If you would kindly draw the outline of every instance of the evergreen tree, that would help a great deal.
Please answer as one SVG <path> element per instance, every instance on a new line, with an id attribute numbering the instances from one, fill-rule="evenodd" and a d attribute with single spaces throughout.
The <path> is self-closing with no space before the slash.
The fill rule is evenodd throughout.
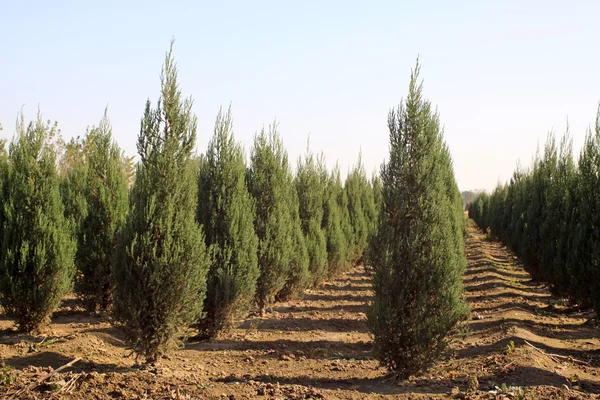
<path id="1" fill-rule="evenodd" d="M 430 103 L 422 98 L 422 87 L 418 81 L 419 67 L 418 63 L 411 76 L 409 94 L 404 104 L 389 113 L 390 147 L 389 159 L 381 168 L 383 206 L 379 215 L 378 230 L 369 250 L 369 258 L 373 270 L 374 300 L 368 312 L 369 325 L 374 337 L 375 352 L 382 363 L 404 379 L 425 369 L 440 356 L 446 345 L 446 336 L 456 323 L 466 317 L 468 310 L 461 297 L 462 287 L 462 275 L 466 266 L 461 226 L 462 202 L 454 180 L 450 156 L 443 140 L 438 115 L 432 111 Z"/>
<path id="2" fill-rule="evenodd" d="M 596 152 L 593 161 L 593 169 L 597 173 L 593 176 L 589 177 L 592 183 L 595 177 L 595 191 L 591 188 L 590 196 L 591 206 L 590 218 L 589 223 L 595 227 L 593 234 L 588 239 L 591 243 L 592 252 L 591 257 L 591 268 L 592 273 L 591 291 L 591 296 L 592 304 L 596 312 L 596 316 L 600 318 L 600 233 L 598 229 L 600 225 L 600 196 L 598 196 L 598 189 L 600 186 L 600 105 L 596 117 L 594 131 L 589 131 L 588 136 L 592 137 L 595 144 Z M 585 281 L 585 275 L 579 275 L 580 282 Z M 596 194 L 594 197 L 591 196 L 592 192 Z"/>
<path id="3" fill-rule="evenodd" d="M 382 203 L 382 183 L 381 179 L 378 175 L 374 173 L 371 180 L 371 184 L 373 192 L 373 199 L 375 210 L 373 233 L 375 233 L 377 229 L 378 217 L 381 209 Z"/>
<path id="4" fill-rule="evenodd" d="M 293 241 L 292 248 L 293 248 L 287 280 L 283 288 L 277 295 L 277 299 L 281 301 L 287 301 L 292 300 L 300 296 L 306 288 L 310 285 L 311 279 L 309 268 L 310 260 L 306 243 L 306 239 L 302 230 L 302 225 L 299 213 L 299 201 L 297 192 L 295 186 L 290 187 L 290 210 L 292 214 L 292 237 Z"/>
<path id="5" fill-rule="evenodd" d="M 0 229 L 3 229 L 5 219 L 4 208 L 3 202 L 8 198 L 8 191 L 7 193 L 8 186 L 9 164 L 8 160 L 7 141 L 6 139 L 0 139 Z M 3 236 L 2 232 L 0 232 L 0 248 L 1 250 Z M 2 126 L 0 124 L 0 131 L 2 130 Z"/>
<path id="6" fill-rule="evenodd" d="M 71 226 L 71 230 L 75 238 L 80 236 L 81 225 L 87 214 L 86 189 L 88 168 L 87 155 L 87 141 L 78 137 L 72 139 L 66 144 L 59 143 L 56 147 L 63 150 L 60 159 L 59 168 L 60 190 L 62 201 L 64 205 L 65 215 Z"/>
<path id="7" fill-rule="evenodd" d="M 297 176 L 296 174 L 295 183 L 299 201 L 299 212 L 302 228 L 305 238 L 309 259 L 310 285 L 313 286 L 320 284 L 327 275 L 327 242 L 325 233 L 322 228 L 323 210 L 324 183 L 322 171 L 323 169 L 323 159 L 316 160 L 313 154 L 308 148 L 304 159 L 298 159 Z"/>
<path id="8" fill-rule="evenodd" d="M 577 200 L 576 215 L 570 234 L 572 238 L 570 253 L 568 257 L 568 264 L 566 268 L 568 272 L 568 291 L 571 298 L 576 300 L 582 306 L 594 306 L 597 314 L 600 315 L 600 288 L 598 283 L 600 279 L 600 262 L 599 253 L 600 233 L 597 228 L 600 224 L 600 201 L 598 197 L 600 163 L 600 106 L 596 121 L 595 131 L 588 131 L 584 145 L 579 160 L 579 174 L 576 191 Z"/>
<path id="9" fill-rule="evenodd" d="M 267 133 L 264 129 L 254 138 L 254 145 L 251 152 L 251 164 L 248 174 L 248 187 L 256 205 L 255 231 L 258 237 L 258 263 L 260 274 L 257 284 L 257 299 L 260 311 L 262 315 L 267 304 L 273 301 L 275 296 L 284 288 L 292 261 L 294 249 L 294 216 L 293 205 L 290 197 L 294 188 L 293 183 L 293 178 L 288 161 L 288 157 L 274 122 Z"/>
<path id="10" fill-rule="evenodd" d="M 358 265 L 363 262 L 363 256 L 368 244 L 369 236 L 374 228 L 375 204 L 372 191 L 368 181 L 364 167 L 362 163 L 362 155 L 359 154 L 358 162 L 353 168 L 347 178 L 345 188 L 347 193 L 350 222 L 352 227 L 351 246 L 351 251 L 354 263 Z"/>
<path id="11" fill-rule="evenodd" d="M 56 153 L 50 142 L 56 131 L 55 128 L 43 122 L 39 112 L 37 119 L 26 127 L 22 115 L 17 125 L 17 134 L 10 147 L 9 168 L 3 168 L 4 179 L 3 186 L 3 233 L 0 251 L 0 303 L 9 317 L 13 318 L 21 331 L 29 332 L 34 330 L 47 320 L 62 298 L 71 289 L 74 272 L 74 255 L 76 248 L 70 230 L 69 225 L 64 216 L 64 208 L 61 202 L 56 164 Z"/>
<path id="12" fill-rule="evenodd" d="M 112 293 L 111 266 L 117 242 L 117 236 L 124 222 L 128 209 L 128 187 L 121 157 L 121 151 L 112 136 L 112 131 L 106 110 L 104 116 L 99 125 L 90 130 L 86 139 L 88 168 L 85 189 L 85 201 L 87 205 L 87 214 L 83 220 L 78 237 L 78 250 L 76 256 L 76 264 L 81 273 L 78 277 L 77 284 L 77 289 L 88 308 L 93 311 L 97 309 L 106 310 L 109 304 Z"/>
<path id="13" fill-rule="evenodd" d="M 203 337 L 214 337 L 223 329 L 228 328 L 234 320 L 246 314 L 252 305 L 256 290 L 256 285 L 260 272 L 257 262 L 258 239 L 254 230 L 255 213 L 253 200 L 249 193 L 245 177 L 246 169 L 243 150 L 240 144 L 236 143 L 233 135 L 231 109 L 225 114 L 220 110 L 215 124 L 214 135 L 209 144 L 207 152 L 201 159 L 199 177 L 199 198 L 198 219 L 205 229 L 206 244 L 212 248 L 213 259 L 208 276 L 208 290 L 205 305 L 206 316 L 200 326 Z"/>
<path id="14" fill-rule="evenodd" d="M 342 199 L 343 187 L 341 181 L 339 166 L 336 165 L 330 176 L 325 173 L 326 186 L 324 195 L 324 211 L 322 224 L 326 235 L 327 244 L 328 266 L 328 272 L 329 276 L 334 276 L 346 270 L 350 266 L 349 244 L 344 229 L 345 228 L 343 219 L 345 216 L 342 210 Z"/>
<path id="15" fill-rule="evenodd" d="M 355 252 L 354 230 L 350 213 L 350 206 L 348 197 L 348 193 L 346 185 L 343 185 L 342 189 L 338 196 L 338 201 L 340 209 L 342 230 L 344 234 L 346 242 L 348 262 L 349 262 L 349 268 L 355 261 Z"/>
<path id="16" fill-rule="evenodd" d="M 571 231 L 575 214 L 576 205 L 575 201 L 576 167 L 573 157 L 572 140 L 568 131 L 560 142 L 557 170 L 557 189 L 555 194 L 556 198 L 555 208 L 552 214 L 556 223 L 556 231 L 555 256 L 553 260 L 549 260 L 549 266 L 552 270 L 551 274 L 552 278 L 551 287 L 554 293 L 560 296 L 566 296 L 568 293 L 566 282 L 569 280 L 567 267 L 568 257 L 571 250 Z"/>
<path id="17" fill-rule="evenodd" d="M 183 100 L 177 81 L 177 68 L 172 56 L 173 42 L 166 57 L 161 76 L 161 94 L 155 110 L 147 100 L 137 145 L 140 158 L 136 180 L 131 192 L 128 215 L 119 239 L 113 272 L 116 284 L 114 294 L 114 317 L 122 327 L 134 351 L 151 362 L 177 345 L 189 326 L 201 316 L 205 290 L 206 273 L 210 260 L 204 243 L 202 231 L 195 221 L 197 195 L 192 154 L 196 138 L 196 118 L 192 113 L 192 99 Z M 115 189 L 121 185 L 115 176 Z"/>

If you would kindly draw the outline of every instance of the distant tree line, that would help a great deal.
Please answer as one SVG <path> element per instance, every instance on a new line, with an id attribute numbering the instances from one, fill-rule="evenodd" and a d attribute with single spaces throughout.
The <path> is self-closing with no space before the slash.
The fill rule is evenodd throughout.
<path id="1" fill-rule="evenodd" d="M 600 112 L 599 108 L 594 129 L 589 130 L 577 161 L 573 157 L 572 139 L 568 130 L 559 141 L 550 132 L 542 153 L 537 154 L 530 169 L 524 170 L 518 167 L 508 183 L 497 187 L 491 195 L 482 193 L 469 204 L 469 215 L 484 231 L 488 230 L 513 249 L 523 260 L 534 277 L 546 281 L 554 294 L 570 299 L 573 304 L 583 308 L 593 306 L 600 315 L 600 138 Z"/>
<path id="2" fill-rule="evenodd" d="M 383 364 L 404 378 L 427 368 L 445 350 L 447 333 L 469 312 L 461 296 L 464 267 L 464 221 L 461 202 L 438 115 L 422 95 L 418 64 L 412 74 L 407 100 L 388 115 L 390 159 L 381 167 L 381 176 L 368 177 L 360 156 L 344 181 L 338 164 L 328 171 L 323 154 L 314 154 L 308 146 L 293 172 L 276 122 L 256 134 L 248 159 L 243 148 L 235 139 L 231 109 L 219 111 L 207 150 L 196 156 L 197 120 L 192 111 L 192 99 L 182 97 L 171 46 L 163 65 L 159 98 L 154 106 L 148 99 L 141 120 L 137 144 L 139 163 L 124 155 L 114 139 L 107 112 L 83 137 L 63 143 L 56 126 L 44 121 L 41 115 L 27 125 L 21 114 L 13 141 L 0 152 L 0 306 L 21 331 L 32 332 L 47 322 L 65 294 L 73 289 L 90 312 L 109 312 L 125 334 L 132 349 L 147 362 L 153 362 L 179 345 L 190 334 L 211 339 L 257 308 L 261 315 L 275 302 L 290 300 L 357 265 L 367 265 L 373 280 L 374 300 L 369 304 L 368 321 L 375 340 L 375 352 Z"/>
<path id="3" fill-rule="evenodd" d="M 469 204 L 483 192 L 482 190 L 467 190 L 469 191 L 465 191 L 461 192 L 461 196 L 464 209 L 467 210 Z"/>

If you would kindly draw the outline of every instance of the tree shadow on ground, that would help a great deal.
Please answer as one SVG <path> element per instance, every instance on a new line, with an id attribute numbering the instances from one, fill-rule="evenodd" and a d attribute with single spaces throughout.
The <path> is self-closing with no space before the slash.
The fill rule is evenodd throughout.
<path id="1" fill-rule="evenodd" d="M 52 315 L 51 320 L 53 324 L 63 325 L 72 324 L 94 324 L 106 322 L 110 322 L 110 318 L 107 314 L 103 313 L 91 313 L 85 310 L 78 310 L 76 311 L 57 311 Z"/>
<path id="2" fill-rule="evenodd" d="M 199 342 L 187 342 L 183 350 L 186 351 L 239 351 L 242 353 L 249 350 L 266 351 L 272 350 L 280 352 L 292 353 L 301 356 L 314 359 L 344 359 L 367 360 L 373 359 L 372 348 L 372 343 L 363 341 L 357 342 L 348 342 L 325 340 L 311 340 L 307 341 L 280 339 L 271 341 L 263 340 L 240 340 L 216 339 L 211 341 Z M 275 353 L 274 357 L 279 355 Z"/>
<path id="3" fill-rule="evenodd" d="M 545 288 L 534 282 L 507 282 L 503 280 L 497 280 L 492 281 L 484 282 L 474 285 L 466 285 L 465 290 L 469 292 L 486 291 L 491 291 L 495 289 L 500 289 L 513 290 L 523 292 L 527 292 L 533 294 L 545 294 L 543 290 Z"/>
<path id="4" fill-rule="evenodd" d="M 56 369 L 65 365 L 74 360 L 74 357 L 69 357 L 56 352 L 46 351 L 21 356 L 17 356 L 4 360 L 5 363 L 13 368 L 21 370 L 28 367 L 50 367 Z M 80 360 L 62 372 L 70 371 L 75 373 L 86 372 L 127 372 L 136 371 L 137 369 L 125 367 L 110 363 L 98 363 L 85 360 Z"/>
<path id="5" fill-rule="evenodd" d="M 520 311 L 527 312 L 535 314 L 540 314 L 544 313 L 551 314 L 554 312 L 552 311 L 547 311 L 546 308 L 547 306 L 542 307 L 522 302 L 516 303 L 512 302 L 508 302 L 494 306 L 484 307 L 473 307 L 473 311 L 483 314 L 489 313 L 495 311 L 501 312 L 506 311 Z"/>
<path id="6" fill-rule="evenodd" d="M 288 385 L 302 385 L 324 390 L 354 390 L 360 393 L 367 394 L 393 395 L 408 394 L 419 394 L 442 395 L 448 394 L 455 387 L 459 387 L 463 393 L 467 391 L 467 384 L 464 379 L 417 379 L 396 384 L 386 382 L 383 377 L 366 379 L 352 378 L 339 379 L 331 378 L 318 378 L 310 376 L 282 377 L 267 375 L 247 376 L 241 377 L 229 376 L 225 378 L 217 379 L 217 381 L 228 383 L 245 383 L 251 380 L 264 383 Z M 531 387 L 545 385 L 553 386 L 560 388 L 565 382 L 565 378 L 556 373 L 534 367 L 517 367 L 506 373 L 501 373 L 478 377 L 480 384 L 480 390 L 486 391 L 492 388 L 483 386 L 485 385 L 506 383 L 511 386 Z M 587 392 L 596 394 L 600 392 L 600 386 L 590 381 L 580 381 L 579 383 Z"/>
<path id="7" fill-rule="evenodd" d="M 364 313 L 366 310 L 366 304 L 342 304 L 328 307 L 294 305 L 274 307 L 273 310 L 280 313 L 287 313 L 310 312 L 316 311 L 319 312 L 336 312 L 341 311 L 353 313 Z"/>
<path id="8" fill-rule="evenodd" d="M 344 276 L 349 278 L 347 279 L 356 278 L 360 278 L 357 280 L 361 281 L 370 280 L 363 267 L 361 269 L 348 272 Z"/>
<path id="9" fill-rule="evenodd" d="M 489 261 L 488 263 L 484 263 L 478 266 L 470 266 L 463 276 L 467 279 L 474 276 L 481 275 L 487 273 L 493 273 L 501 276 L 508 279 L 531 279 L 531 276 L 525 272 L 521 272 L 521 273 L 502 268 L 496 268 L 490 265 Z"/>
<path id="10" fill-rule="evenodd" d="M 549 294 L 545 294 L 533 295 L 532 294 L 526 295 L 521 293 L 505 292 L 490 294 L 472 296 L 468 296 L 469 301 L 474 302 L 481 302 L 503 300 L 508 300 L 512 299 L 519 300 L 526 300 L 532 302 L 540 302 L 538 303 L 548 302 L 552 298 Z"/>
<path id="11" fill-rule="evenodd" d="M 324 287 L 324 290 L 339 291 L 368 291 L 372 290 L 372 285 L 367 283 L 368 284 L 354 284 L 350 283 L 343 286 L 338 285 L 328 284 Z"/>
<path id="12" fill-rule="evenodd" d="M 288 331 L 315 331 L 338 332 L 355 332 L 368 333 L 366 321 L 362 320 L 342 318 L 330 318 L 318 319 L 301 317 L 299 318 L 284 318 L 264 319 L 259 323 L 258 328 L 263 331 L 267 330 Z M 245 327 L 243 324 L 241 327 Z"/>
<path id="13" fill-rule="evenodd" d="M 122 331 L 117 328 L 113 326 L 108 326 L 110 327 L 92 328 L 87 330 L 84 332 L 91 334 L 115 347 L 123 348 L 127 346 L 127 340 L 125 336 Z"/>
<path id="14" fill-rule="evenodd" d="M 56 311 L 54 311 L 51 317 L 52 323 L 57 324 L 84 323 L 92 323 L 100 321 L 108 321 L 110 317 L 105 313 L 94 313 L 86 310 L 79 298 L 70 296 L 62 300 L 61 304 Z"/>
<path id="15" fill-rule="evenodd" d="M 338 303 L 342 301 L 346 301 L 357 302 L 365 303 L 374 297 L 370 295 L 359 294 L 355 295 L 351 294 L 339 295 L 333 294 L 311 293 L 304 296 L 303 300 L 308 301 L 323 301 L 334 302 Z"/>
<path id="16" fill-rule="evenodd" d="M 529 347 L 523 338 L 513 335 L 502 339 L 491 344 L 473 347 L 457 350 L 455 358 L 459 360 L 489 355 L 503 350 L 512 342 L 517 347 Z M 565 357 L 571 357 L 585 362 L 594 367 L 600 366 L 600 350 L 579 350 L 565 349 L 551 346 L 532 340 L 527 340 L 530 344 L 543 351 L 550 354 L 556 354 Z"/>
<path id="17" fill-rule="evenodd" d="M 499 324 L 520 326 L 529 328 L 534 327 L 540 329 L 545 329 L 552 330 L 556 329 L 575 330 L 580 330 L 584 328 L 583 324 L 575 323 L 558 323 L 538 322 L 524 319 L 512 318 L 501 318 L 496 320 L 480 321 L 474 321 L 470 323 L 471 328 L 473 332 L 484 331 L 494 326 Z"/>

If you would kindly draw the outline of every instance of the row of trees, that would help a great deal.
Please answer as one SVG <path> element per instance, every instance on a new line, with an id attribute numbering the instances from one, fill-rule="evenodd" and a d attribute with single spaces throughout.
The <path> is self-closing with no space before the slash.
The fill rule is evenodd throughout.
<path id="1" fill-rule="evenodd" d="M 558 143 L 553 133 L 549 135 L 542 154 L 538 152 L 529 170 L 517 169 L 508 183 L 497 187 L 491 195 L 484 193 L 470 203 L 469 214 L 484 231 L 488 230 L 513 249 L 523 260 L 535 278 L 545 280 L 556 295 L 563 296 L 582 307 L 593 306 L 600 315 L 600 230 L 600 199 L 598 195 L 600 186 L 600 112 L 599 108 L 594 129 L 589 130 L 577 162 L 573 157 L 572 140 L 568 130 Z"/>
<path id="2" fill-rule="evenodd" d="M 147 101 L 137 142 L 139 162 L 134 166 L 114 142 L 107 115 L 81 139 L 62 144 L 54 126 L 39 118 L 27 126 L 21 116 L 11 147 L 0 156 L 0 304 L 21 330 L 30 331 L 43 324 L 73 285 L 89 311 L 109 311 L 126 335 L 134 352 L 151 362 L 174 347 L 194 328 L 203 338 L 212 338 L 257 305 L 261 313 L 274 301 L 294 298 L 306 289 L 359 263 L 369 264 L 373 279 L 374 298 L 368 310 L 368 324 L 374 337 L 375 352 L 383 364 L 404 378 L 424 370 L 445 350 L 447 333 L 469 313 L 462 294 L 462 275 L 465 268 L 463 207 L 437 113 L 423 97 L 418 64 L 412 75 L 407 99 L 388 116 L 390 158 L 381 167 L 381 178 L 368 179 L 360 158 L 343 183 L 339 165 L 328 171 L 323 156 L 306 151 L 293 174 L 276 123 L 256 134 L 247 166 L 243 148 L 234 138 L 231 110 L 219 112 L 207 151 L 198 157 L 194 154 L 197 124 L 190 99 L 182 99 L 171 47 L 162 69 L 160 98 L 155 107 Z"/>
<path id="3" fill-rule="evenodd" d="M 257 304 L 261 313 L 273 301 L 295 298 L 305 289 L 362 261 L 377 218 L 382 189 L 378 178 L 368 179 L 360 159 L 343 183 L 338 165 L 328 172 L 323 156 L 307 152 L 293 173 L 275 123 L 255 136 L 248 166 L 243 148 L 234 139 L 231 110 L 219 112 L 207 151 L 198 157 L 194 153 L 197 126 L 191 99 L 184 99 L 178 86 L 176 65 L 169 50 L 162 70 L 160 98 L 155 107 L 148 101 L 143 115 L 137 146 L 140 161 L 134 166 L 116 144 L 106 112 L 99 125 L 90 129 L 83 138 L 63 144 L 55 127 L 39 118 L 26 126 L 21 115 L 14 140 L 0 158 L 0 191 L 3 199 L 0 209 L 0 304 L 21 330 L 32 331 L 46 321 L 66 293 L 74 288 L 90 311 L 110 311 L 116 323 L 123 328 L 134 350 L 151 362 L 176 345 L 192 326 L 204 337 L 213 337 Z"/>

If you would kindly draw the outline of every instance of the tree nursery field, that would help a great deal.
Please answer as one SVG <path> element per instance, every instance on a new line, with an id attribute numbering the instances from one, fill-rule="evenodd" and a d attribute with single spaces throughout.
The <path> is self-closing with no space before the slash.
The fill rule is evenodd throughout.
<path id="1" fill-rule="evenodd" d="M 172 44 L 163 61 L 158 101 L 144 104 L 135 157 L 126 156 L 114 137 L 108 112 L 82 136 L 64 142 L 56 125 L 43 119 L 41 112 L 29 123 L 21 112 L 10 145 L 3 141 L 0 161 L 0 397 L 8 399 L 371 399 L 384 398 L 561 399 L 596 398 L 600 393 L 600 329 L 595 325 L 600 308 L 600 112 L 576 161 L 568 132 L 557 144 L 552 134 L 530 169 L 518 169 L 511 180 L 490 192 L 460 193 L 454 176 L 453 161 L 438 111 L 424 96 L 419 60 L 411 72 L 407 96 L 388 113 L 389 153 L 378 174 L 368 177 L 361 156 L 344 177 L 337 163 L 328 167 L 324 154 L 307 149 L 292 168 L 277 122 L 257 132 L 248 153 L 234 134 L 232 108 L 219 110 L 206 150 L 197 154 L 198 121 L 193 111 L 193 100 L 182 96 Z"/>

